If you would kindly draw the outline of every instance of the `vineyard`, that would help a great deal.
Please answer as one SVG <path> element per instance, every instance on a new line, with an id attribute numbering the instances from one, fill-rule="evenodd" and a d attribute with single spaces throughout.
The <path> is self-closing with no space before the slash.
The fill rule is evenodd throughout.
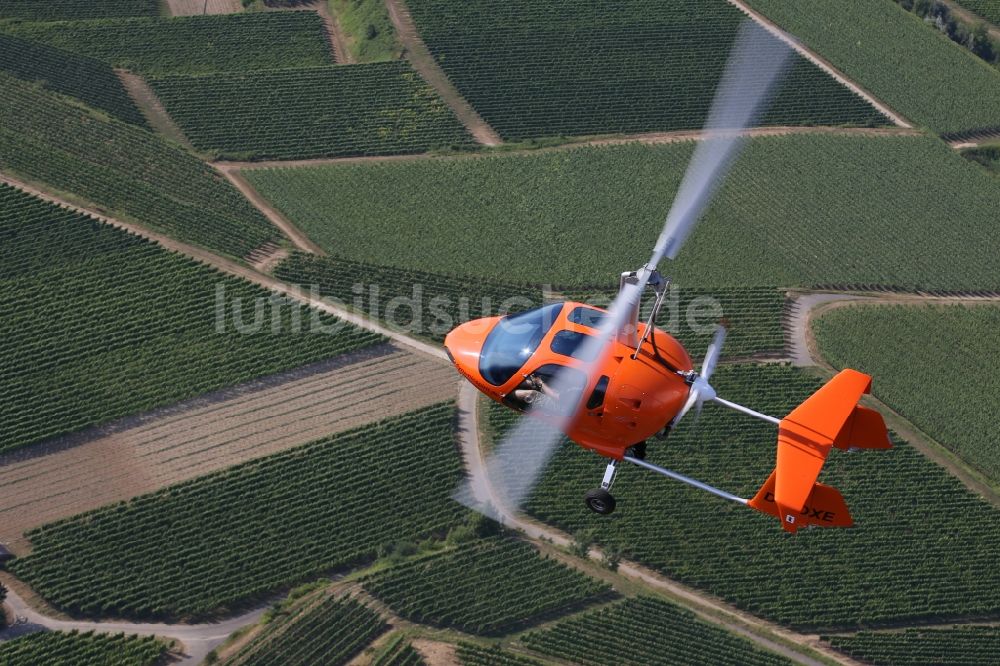
<path id="1" fill-rule="evenodd" d="M 225 662 L 226 666 L 312 666 L 319 663 L 328 666 L 340 666 L 349 662 L 378 636 L 387 630 L 388 626 L 379 615 L 360 602 L 350 597 L 337 597 L 323 594 L 318 602 L 302 605 L 294 611 L 270 622 L 263 633 Z"/>
<path id="2" fill-rule="evenodd" d="M 409 643 L 404 640 L 402 635 L 397 635 L 391 639 L 390 645 L 384 650 L 380 656 L 371 662 L 371 666 L 427 666 L 425 661 L 418 651 Z"/>
<path id="3" fill-rule="evenodd" d="M 460 662 L 463 666 L 541 666 L 541 662 L 505 651 L 499 645 L 488 648 L 463 642 L 458 644 L 456 653 Z"/>
<path id="4" fill-rule="evenodd" d="M 274 275 L 307 288 L 315 287 L 323 297 L 330 298 L 404 328 L 412 334 L 441 342 L 448 331 L 457 324 L 476 318 L 527 309 L 559 296 L 607 307 L 614 295 L 605 288 L 585 289 L 506 283 L 486 278 L 447 275 L 381 266 L 332 257 L 296 252 L 275 268 Z M 733 357 L 780 354 L 784 345 L 780 320 L 785 296 L 776 288 L 732 287 L 713 289 L 678 287 L 671 292 L 657 321 L 661 327 L 678 336 L 694 355 L 701 352 L 708 343 L 719 312 L 715 311 L 698 319 L 707 328 L 695 333 L 687 321 L 687 315 L 711 298 L 718 302 L 728 322 L 727 354 Z M 410 306 L 389 309 L 388 304 L 394 301 Z M 374 289 L 379 299 L 371 298 Z"/>
<path id="5" fill-rule="evenodd" d="M 890 451 L 831 454 L 820 480 L 841 489 L 855 520 L 854 529 L 804 531 L 790 540 L 770 518 L 651 474 L 626 469 L 614 485 L 619 507 L 610 519 L 592 515 L 583 507 L 582 494 L 600 481 L 604 461 L 576 446 L 563 446 L 526 507 L 533 516 L 573 533 L 593 528 L 598 543 L 619 547 L 627 557 L 646 564 L 679 581 L 709 591 L 750 612 L 802 630 L 868 626 L 897 622 L 946 621 L 961 618 L 1000 618 L 1000 575 L 995 566 L 995 553 L 1000 551 L 1000 512 L 903 442 Z M 650 461 L 744 496 L 754 493 L 773 468 L 775 444 L 774 427 L 717 407 L 707 406 L 697 426 L 682 426 L 664 442 L 650 442 Z M 720 395 L 770 414 L 783 415 L 820 385 L 815 377 L 786 366 L 721 366 L 712 380 Z M 499 406 L 489 411 L 491 427 L 496 433 L 508 427 L 516 416 Z"/>
<path id="6" fill-rule="evenodd" d="M 996 344 L 996 332 L 1000 326 L 1000 307 L 985 305 L 945 305 L 941 306 L 861 306 L 837 308 L 813 320 L 813 327 L 822 356 L 837 367 L 851 366 L 877 377 L 873 387 L 874 394 L 925 432 L 1000 484 L 1000 446 L 996 434 L 996 414 L 1000 412 L 1000 352 Z"/>
<path id="7" fill-rule="evenodd" d="M 693 613 L 669 602 L 649 597 L 638 597 L 563 620 L 547 630 L 527 633 L 521 640 L 531 649 L 546 655 L 584 666 L 601 666 L 612 663 L 624 666 L 644 666 L 686 664 L 712 664 L 718 666 L 781 666 L 791 663 L 784 658 L 762 650 L 743 638 L 735 636 L 696 618 Z"/>
<path id="8" fill-rule="evenodd" d="M 899 632 L 862 632 L 848 636 L 823 637 L 837 649 L 856 659 L 877 666 L 923 666 L 927 664 L 938 666 L 994 666 L 1000 653 L 1000 626 L 966 626 L 942 630 L 920 629 L 909 629 Z"/>
<path id="9" fill-rule="evenodd" d="M 571 609 L 614 595 L 610 588 L 556 561 L 540 555 L 534 546 L 502 537 L 461 546 L 456 550 L 424 558 L 412 560 L 376 573 L 364 579 L 365 588 L 384 601 L 397 613 L 414 622 L 452 628 L 479 635 L 495 635 L 509 632 L 544 617 L 568 613 Z"/>
<path id="10" fill-rule="evenodd" d="M 460 462 L 453 445 L 453 406 L 441 405 L 370 425 L 250 462 L 28 532 L 34 553 L 9 565 L 10 570 L 48 600 L 71 614 L 131 617 L 203 617 L 217 612 L 225 613 L 250 600 L 325 572 L 375 558 L 378 550 L 398 542 L 445 531 L 460 520 L 465 509 L 448 499 L 460 476 Z"/>
<path id="11" fill-rule="evenodd" d="M 269 303 L 270 292 L 165 251 L 156 245 L 79 214 L 72 213 L 5 186 L 0 186 L 0 286 L 0 365 L 5 380 L 0 387 L 0 450 L 14 448 L 265 375 L 296 367 L 380 342 L 379 336 L 315 313 L 325 325 L 340 324 L 336 334 L 319 335 L 293 329 L 293 317 L 301 315 L 297 304 L 266 312 L 280 315 L 278 332 L 267 326 L 258 331 L 237 328 L 235 318 L 217 311 L 218 289 L 233 303 Z"/>
<path id="12" fill-rule="evenodd" d="M 997 0 L 958 0 L 957 4 L 975 13 L 996 25 L 1000 25 L 1000 2 Z"/>
<path id="13" fill-rule="evenodd" d="M 26 81 L 35 81 L 52 90 L 78 99 L 123 121 L 146 128 L 146 121 L 127 94 L 120 81 L 110 66 L 94 59 L 0 33 L 0 69 Z"/>
<path id="14" fill-rule="evenodd" d="M 196 147 L 230 158 L 277 159 L 417 153 L 450 146 L 472 145 L 471 138 L 433 89 L 423 81 L 406 61 L 377 63 L 190 77 L 166 77 L 151 82 L 163 104 Z"/>
<path id="15" fill-rule="evenodd" d="M 322 21 L 315 12 L 261 12 L 168 18 L 149 18 L 61 23 L 33 23 L 13 24 L 2 28 L 19 36 L 103 60 L 113 66 L 138 71 L 146 75 L 191 74 L 224 71 L 241 71 L 252 72 L 265 69 L 332 64 L 332 58 L 328 41 Z"/>
<path id="16" fill-rule="evenodd" d="M 86 112 L 79 107 L 37 87 L 0 73 L 4 94 L 0 99 L 0 168 L 89 200 L 113 215 L 133 219 L 157 231 L 239 258 L 268 241 L 276 240 L 280 233 L 222 176 L 190 154 L 141 129 Z"/>
<path id="17" fill-rule="evenodd" d="M 244 171 L 249 181 L 319 245 L 347 259 L 426 271 L 485 276 L 495 280 L 570 285 L 617 285 L 620 272 L 645 260 L 665 218 L 694 145 L 686 142 L 659 146 L 635 145 L 544 151 L 534 153 Z M 815 135 L 792 135 L 751 139 L 729 178 L 677 260 L 666 269 L 680 287 L 850 284 L 932 289 L 998 289 L 995 249 L 1000 243 L 994 212 L 1000 193 L 1000 182 L 934 138 Z M 942 219 L 961 219 L 963 224 L 943 225 Z"/>
<path id="18" fill-rule="evenodd" d="M 147 16 L 157 16 L 159 12 L 159 0 L 50 0 L 46 1 L 32 0 L 0 0 L 0 19 L 10 18 L 27 20 L 50 21 L 73 19 L 86 19 L 116 17 Z"/>
<path id="19" fill-rule="evenodd" d="M 958 133 L 987 128 L 1000 128 L 1000 72 L 981 60 L 893 2 L 864 0 L 846 0 L 834 3 L 823 0 L 807 0 L 791 3 L 784 0 L 748 0 L 748 4 L 797 37 L 847 75 L 905 117 L 938 133 Z"/>
<path id="20" fill-rule="evenodd" d="M 139 637 L 120 634 L 107 634 L 45 631 L 26 635 L 15 639 L 0 642 L 0 666 L 111 666 L 153 666 L 158 663 L 167 646 L 154 637 Z"/>
<path id="21" fill-rule="evenodd" d="M 670 12 L 663 12 L 657 0 L 632 0 L 617 7 L 612 17 L 601 2 L 511 0 L 501 4 L 487 0 L 410 0 L 407 4 L 430 51 L 465 98 L 507 141 L 550 136 L 661 131 L 702 128 L 730 48 L 745 15 L 722 0 L 687 0 L 671 3 Z M 760 119 L 761 125 L 879 125 L 887 122 L 874 108 L 803 58 L 796 55 L 771 107 Z"/>

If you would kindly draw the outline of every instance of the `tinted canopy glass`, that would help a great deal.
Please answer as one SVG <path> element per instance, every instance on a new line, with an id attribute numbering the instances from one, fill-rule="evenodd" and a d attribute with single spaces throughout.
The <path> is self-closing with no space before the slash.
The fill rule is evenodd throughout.
<path id="1" fill-rule="evenodd" d="M 499 386 L 507 382 L 520 369 L 536 350 L 542 339 L 552 326 L 563 308 L 563 303 L 556 303 L 501 319 L 487 337 L 480 354 L 479 371 L 483 378 L 492 385 Z"/>
<path id="2" fill-rule="evenodd" d="M 599 354 L 600 350 L 596 345 L 584 345 L 585 340 L 595 340 L 595 337 L 579 332 L 567 330 L 559 330 L 553 338 L 550 347 L 553 352 L 588 362 L 595 360 Z"/>
<path id="3" fill-rule="evenodd" d="M 570 313 L 567 318 L 570 322 L 590 327 L 596 329 L 600 327 L 607 313 L 603 311 L 587 307 L 576 307 Z"/>

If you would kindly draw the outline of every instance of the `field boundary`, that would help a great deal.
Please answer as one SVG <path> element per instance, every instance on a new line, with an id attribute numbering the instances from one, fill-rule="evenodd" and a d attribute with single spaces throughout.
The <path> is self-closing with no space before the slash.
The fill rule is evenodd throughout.
<path id="1" fill-rule="evenodd" d="M 335 64 L 355 64 L 355 60 L 347 44 L 346 38 L 337 19 L 331 12 L 326 0 L 317 0 L 313 7 L 323 22 L 325 26 Z"/>
<path id="2" fill-rule="evenodd" d="M 879 100 L 870 92 L 848 77 L 827 60 L 808 48 L 792 35 L 786 32 L 773 22 L 741 0 L 726 0 L 731 4 L 772 34 L 854 93 L 866 101 L 896 125 L 903 128 L 913 128 L 913 124 Z"/>
<path id="3" fill-rule="evenodd" d="M 461 94 L 440 67 L 421 38 L 411 15 L 402 0 L 385 0 L 390 20 L 405 51 L 406 58 L 426 83 L 432 86 L 478 143 L 489 146 L 502 144 L 502 138 L 479 114 Z"/>
<path id="4" fill-rule="evenodd" d="M 114 69 L 128 95 L 136 105 L 154 131 L 186 148 L 192 152 L 197 152 L 187 137 L 171 117 L 154 91 L 140 75 L 121 69 Z"/>

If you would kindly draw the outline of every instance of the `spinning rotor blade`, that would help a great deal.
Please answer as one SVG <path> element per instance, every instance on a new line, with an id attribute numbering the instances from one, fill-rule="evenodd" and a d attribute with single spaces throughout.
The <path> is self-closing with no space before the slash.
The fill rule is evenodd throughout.
<path id="1" fill-rule="evenodd" d="M 714 399 L 716 395 L 715 391 L 708 381 L 713 373 L 717 364 L 726 335 L 726 328 L 720 324 L 716 329 L 713 339 L 706 351 L 700 375 L 696 376 L 690 388 L 688 398 L 674 422 L 675 426 L 691 408 L 695 407 L 696 424 L 700 415 L 704 402 Z"/>
<path id="2" fill-rule="evenodd" d="M 710 378 L 714 371 L 721 353 L 722 346 L 725 340 L 727 332 L 725 326 L 718 325 L 714 334 L 713 339 L 708 348 L 703 362 L 701 374 L 706 380 Z"/>
<path id="3" fill-rule="evenodd" d="M 664 257 L 674 259 L 726 174 L 742 142 L 741 132 L 754 123 L 775 82 L 784 68 L 791 49 L 751 21 L 746 21 L 741 27 L 712 105 L 705 128 L 707 137 L 698 143 L 649 262 L 637 273 L 637 284 L 628 284 L 619 292 L 597 334 L 588 338 L 580 347 L 577 357 L 597 359 L 585 370 L 588 380 L 586 388 L 593 387 L 595 369 L 601 366 L 611 347 L 610 342 L 628 321 L 657 265 Z M 511 510 L 517 510 L 530 493 L 563 436 L 563 432 L 587 397 L 574 389 L 575 383 L 569 373 L 560 372 L 553 379 L 549 387 L 560 398 L 547 408 L 550 419 L 522 418 L 497 446 L 486 463 L 486 479 L 471 479 L 454 495 L 455 499 L 478 511 L 484 511 L 484 501 L 499 502 Z M 716 335 L 718 342 L 706 357 L 708 375 L 714 367 L 724 332 Z M 485 487 L 496 491 L 496 496 L 484 500 Z M 502 518 L 503 508 L 494 506 L 493 517 Z M 702 396 L 712 389 L 705 380 Z"/>

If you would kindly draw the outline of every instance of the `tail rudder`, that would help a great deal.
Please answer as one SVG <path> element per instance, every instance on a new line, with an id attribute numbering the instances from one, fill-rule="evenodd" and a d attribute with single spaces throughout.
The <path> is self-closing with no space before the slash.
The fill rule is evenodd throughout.
<path id="1" fill-rule="evenodd" d="M 799 528 L 808 526 L 827 527 L 852 527 L 853 523 L 848 507 L 840 492 L 834 487 L 815 482 L 804 505 L 798 510 L 777 503 L 775 493 L 776 471 L 772 471 L 771 475 L 748 504 L 751 508 L 775 517 L 780 521 L 784 530 L 793 533 Z"/>

